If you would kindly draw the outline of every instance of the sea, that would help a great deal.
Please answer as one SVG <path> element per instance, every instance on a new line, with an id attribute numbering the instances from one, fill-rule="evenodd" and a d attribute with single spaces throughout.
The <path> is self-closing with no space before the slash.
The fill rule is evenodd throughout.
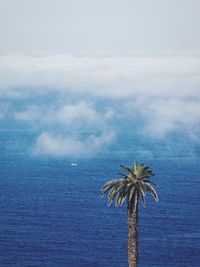
<path id="1" fill-rule="evenodd" d="M 11 267 L 128 267 L 127 258 L 127 212 L 126 205 L 117 209 L 114 204 L 107 208 L 107 197 L 101 198 L 100 193 L 101 188 L 106 181 L 120 177 L 116 174 L 121 172 L 120 164 L 132 165 L 134 159 L 149 165 L 156 175 L 153 180 L 157 185 L 156 189 L 160 199 L 156 203 L 150 195 L 146 197 L 147 205 L 145 209 L 140 202 L 138 227 L 139 239 L 139 260 L 138 267 L 200 267 L 200 212 L 199 203 L 200 165 L 198 156 L 185 155 L 181 156 L 170 154 L 158 155 L 138 154 L 133 151 L 115 151 L 78 158 L 66 157 L 57 158 L 46 156 L 36 156 L 22 149 L 10 149 L 11 143 L 13 147 L 16 133 L 1 132 L 0 168 L 0 267 Z"/>

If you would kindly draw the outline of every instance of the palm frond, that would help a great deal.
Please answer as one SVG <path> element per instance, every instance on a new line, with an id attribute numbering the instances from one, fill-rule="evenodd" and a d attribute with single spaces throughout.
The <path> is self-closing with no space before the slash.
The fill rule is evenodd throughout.
<path id="1" fill-rule="evenodd" d="M 125 181 L 123 179 L 119 179 L 117 180 L 111 180 L 109 181 L 105 184 L 104 185 L 102 188 L 101 193 L 102 198 L 106 192 L 110 190 L 110 189 L 118 184 L 119 184 L 123 181 Z"/>
<path id="2" fill-rule="evenodd" d="M 110 206 L 113 200 L 117 194 L 125 184 L 121 184 L 116 186 L 110 191 L 110 192 L 108 196 L 108 206 Z"/>
<path id="3" fill-rule="evenodd" d="M 145 171 L 141 174 L 141 178 L 145 179 L 143 178 L 149 178 L 153 176 L 155 176 L 155 175 L 151 170 L 147 170 Z"/>
<path id="4" fill-rule="evenodd" d="M 145 197 L 141 191 L 140 189 L 140 195 L 142 199 L 143 207 L 146 207 L 146 202 Z"/>
<path id="5" fill-rule="evenodd" d="M 147 183 L 151 184 L 156 187 L 156 184 L 154 183 L 150 180 L 143 179 L 143 182 L 146 184 Z"/>
<path id="6" fill-rule="evenodd" d="M 156 201 L 158 201 L 158 196 L 156 192 L 156 191 L 151 184 L 147 184 L 146 182 L 145 186 L 147 191 L 149 191 Z"/>
<path id="7" fill-rule="evenodd" d="M 134 175 L 134 173 L 133 169 L 129 167 L 126 165 L 120 165 L 123 169 L 127 171 L 133 175 Z"/>
<path id="8" fill-rule="evenodd" d="M 140 182 L 138 185 L 139 189 L 144 197 L 145 197 L 146 193 L 146 188 L 144 183 Z"/>
<path id="9" fill-rule="evenodd" d="M 123 179 L 116 179 L 114 180 L 110 180 L 104 184 L 102 188 L 103 188 L 103 189 L 109 185 L 117 183 L 121 180 Z"/>
<path id="10" fill-rule="evenodd" d="M 128 179 L 128 176 L 122 173 L 116 173 L 121 176 L 125 179 Z"/>
<path id="11" fill-rule="evenodd" d="M 126 196 L 124 194 L 124 188 L 119 191 L 121 192 L 118 192 L 118 194 L 116 198 L 116 205 L 117 207 L 122 205 L 124 201 Z"/>

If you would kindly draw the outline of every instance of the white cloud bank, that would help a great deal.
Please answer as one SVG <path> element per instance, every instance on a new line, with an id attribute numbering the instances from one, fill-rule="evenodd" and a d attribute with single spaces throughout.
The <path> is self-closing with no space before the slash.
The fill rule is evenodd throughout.
<path id="1" fill-rule="evenodd" d="M 165 138 L 169 134 L 175 132 L 183 132 L 189 137 L 197 141 L 200 139 L 200 55 L 198 50 L 196 54 L 170 55 L 129 55 L 117 57 L 113 56 L 95 56 L 49 55 L 38 56 L 12 55 L 0 55 L 0 96 L 6 103 L 15 99 L 30 103 L 14 112 L 14 120 L 28 122 L 37 127 L 43 126 L 42 134 L 38 136 L 35 146 L 35 153 L 55 155 L 84 155 L 98 151 L 113 140 L 113 131 L 112 124 L 115 120 L 119 123 L 114 129 L 120 129 L 120 120 L 133 120 L 141 118 L 140 127 L 141 132 L 148 136 L 159 138 Z M 55 104 L 48 100 L 39 105 L 35 96 L 46 99 L 52 92 L 56 99 Z M 85 131 L 92 132 L 83 140 L 80 135 L 75 137 L 67 131 Z M 60 134 L 55 134 L 54 129 L 60 129 Z M 104 103 L 102 108 L 102 100 Z M 101 107 L 99 110 L 99 102 Z"/>
<path id="2" fill-rule="evenodd" d="M 0 95 L 3 97 L 24 97 L 37 94 L 46 94 L 48 90 L 59 92 L 65 94 L 71 93 L 82 94 L 88 94 L 95 97 L 128 97 L 140 94 L 159 96 L 189 97 L 191 94 L 200 96 L 199 88 L 200 82 L 200 56 L 195 56 L 140 56 L 108 57 L 90 57 L 84 56 L 80 57 L 63 54 L 63 55 L 30 56 L 18 55 L 0 55 Z"/>

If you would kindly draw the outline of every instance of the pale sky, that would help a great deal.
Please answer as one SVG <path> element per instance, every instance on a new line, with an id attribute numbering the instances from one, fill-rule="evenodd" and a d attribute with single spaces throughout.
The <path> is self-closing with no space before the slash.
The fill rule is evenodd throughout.
<path id="1" fill-rule="evenodd" d="M 187 50 L 200 49 L 200 15 L 199 17 L 200 4 L 200 0 L 92 0 L 0 0 L 0 53 L 24 53 L 28 52 L 41 51 L 61 53 L 68 53 L 85 51 L 89 52 L 94 51 L 111 51 L 118 52 L 132 50 L 152 51 L 175 50 Z"/>

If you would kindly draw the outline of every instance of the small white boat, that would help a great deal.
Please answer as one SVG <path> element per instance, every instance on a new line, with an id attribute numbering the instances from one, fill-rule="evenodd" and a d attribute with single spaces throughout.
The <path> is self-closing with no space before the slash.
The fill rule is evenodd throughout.
<path id="1" fill-rule="evenodd" d="M 79 164 L 75 163 L 71 163 L 71 166 L 77 166 Z"/>

